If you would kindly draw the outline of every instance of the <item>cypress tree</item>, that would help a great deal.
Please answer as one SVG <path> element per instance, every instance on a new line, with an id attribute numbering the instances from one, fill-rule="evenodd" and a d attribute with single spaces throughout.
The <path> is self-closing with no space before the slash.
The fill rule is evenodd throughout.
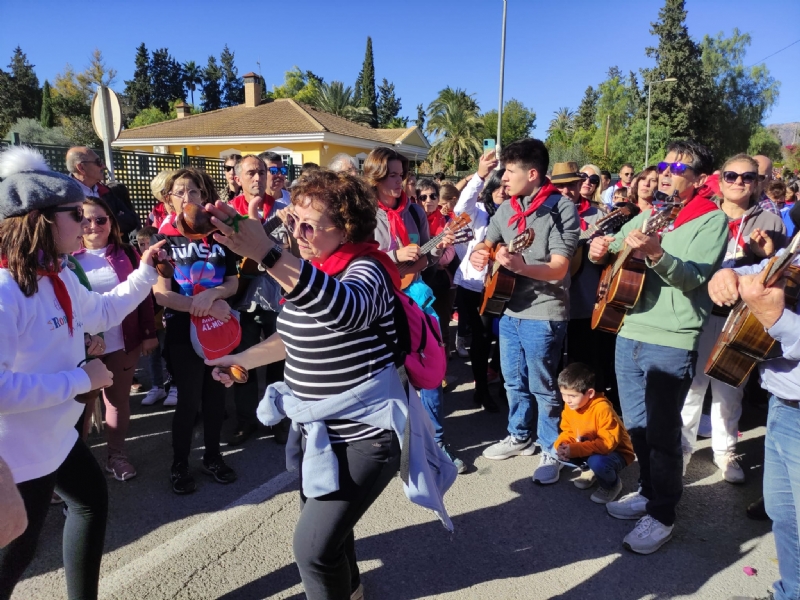
<path id="1" fill-rule="evenodd" d="M 143 42 L 137 49 L 135 60 L 135 68 L 132 80 L 125 81 L 126 86 L 124 93 L 128 98 L 135 114 L 151 105 L 153 98 L 152 83 L 150 73 L 150 53 Z"/>
<path id="2" fill-rule="evenodd" d="M 244 103 L 244 86 L 243 81 L 238 75 L 238 70 L 234 64 L 234 53 L 230 51 L 226 43 L 220 57 L 220 63 L 222 75 L 222 82 L 221 86 L 222 94 L 222 106 L 225 107 L 235 106 Z"/>
<path id="3" fill-rule="evenodd" d="M 369 123 L 370 127 L 377 127 L 378 123 L 377 98 L 375 79 L 375 74 L 372 41 L 368 36 L 365 56 L 360 76 L 361 80 L 360 106 L 367 108 L 371 111 L 372 117 Z"/>
<path id="4" fill-rule="evenodd" d="M 221 108 L 222 102 L 222 94 L 221 87 L 222 71 L 217 62 L 216 57 L 212 55 L 208 59 L 208 63 L 203 74 L 203 98 L 202 103 L 204 112 Z"/>
<path id="5" fill-rule="evenodd" d="M 574 120 L 576 129 L 586 130 L 590 130 L 595 123 L 597 112 L 597 105 L 600 95 L 590 84 L 585 91 L 584 97 L 578 109 L 578 113 Z"/>
<path id="6" fill-rule="evenodd" d="M 426 117 L 426 113 L 424 108 L 422 104 L 417 105 L 417 118 L 415 121 L 415 125 L 421 130 L 425 129 L 424 128 Z"/>
<path id="7" fill-rule="evenodd" d="M 53 128 L 54 116 L 52 104 L 51 91 L 49 81 L 45 80 L 42 90 L 42 106 L 40 118 L 41 125 L 46 128 Z"/>

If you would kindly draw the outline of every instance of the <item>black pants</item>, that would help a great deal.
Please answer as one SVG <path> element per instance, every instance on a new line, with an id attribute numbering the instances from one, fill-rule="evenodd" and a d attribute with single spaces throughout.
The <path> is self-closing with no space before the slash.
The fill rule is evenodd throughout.
<path id="1" fill-rule="evenodd" d="M 272 335 L 276 330 L 277 313 L 258 308 L 253 312 L 241 313 L 240 320 L 242 331 L 241 341 L 235 352 L 241 352 L 254 346 L 260 342 L 262 334 L 265 339 Z M 256 370 L 249 370 L 248 382 L 234 386 L 234 399 L 238 426 L 244 426 L 253 423 L 257 423 L 256 412 L 260 399 L 258 395 L 258 380 Z M 266 385 L 283 380 L 284 361 L 280 361 L 266 366 Z"/>
<path id="2" fill-rule="evenodd" d="M 607 332 L 591 328 L 591 318 L 585 319 L 569 319 L 567 330 L 567 354 L 570 363 L 578 362 L 588 365 L 596 374 L 595 388 L 599 393 L 604 393 L 618 410 L 619 408 L 614 359 L 616 336 Z"/>
<path id="3" fill-rule="evenodd" d="M 39 538 L 49 509 L 54 489 L 64 500 L 68 509 L 63 535 L 63 558 L 69 600 L 88 600 L 97 598 L 100 567 L 103 552 L 108 510 L 108 496 L 105 476 L 87 446 L 79 438 L 61 466 L 51 474 L 18 484 L 18 489 L 23 499 L 28 519 L 28 527 L 22 535 L 0 551 L 0 600 L 9 599 L 15 586 L 35 556 Z"/>
<path id="4" fill-rule="evenodd" d="M 482 294 L 459 286 L 457 290 L 457 302 L 459 309 L 459 320 L 468 319 L 472 333 L 472 341 L 469 353 L 470 353 L 471 366 L 475 382 L 475 391 L 488 394 L 488 386 L 487 371 L 494 335 L 492 329 L 493 316 L 487 315 L 481 316 L 479 312 L 482 300 Z"/>
<path id="5" fill-rule="evenodd" d="M 221 430 L 224 417 L 224 407 L 225 389 L 223 385 L 212 378 L 213 368 L 206 366 L 203 360 L 195 352 L 191 345 L 168 343 L 166 349 L 169 356 L 168 364 L 170 365 L 174 383 L 178 391 L 178 398 L 172 426 L 172 434 L 174 463 L 187 461 L 189 457 L 195 420 L 201 405 L 204 430 L 205 459 L 210 459 L 220 455 L 220 444 Z"/>
<path id="6" fill-rule="evenodd" d="M 293 545 L 295 558 L 305 590 L 307 600 L 347 600 L 360 583 L 360 575 L 357 567 L 353 529 L 356 524 L 389 483 L 400 467 L 400 445 L 393 431 L 385 431 L 380 437 L 332 445 L 339 464 L 340 488 L 337 492 L 317 498 L 307 498 L 301 493 L 302 512 L 295 530 Z"/>

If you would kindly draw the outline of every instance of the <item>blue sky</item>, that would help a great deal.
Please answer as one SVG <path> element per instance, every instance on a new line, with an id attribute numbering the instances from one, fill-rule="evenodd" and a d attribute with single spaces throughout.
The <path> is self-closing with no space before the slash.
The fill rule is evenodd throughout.
<path id="1" fill-rule="evenodd" d="M 473 92 L 483 111 L 497 107 L 502 0 L 405 0 L 395 3 L 378 0 L 306 0 L 294 3 L 245 2 L 124 0 L 71 2 L 44 0 L 18 1 L 0 0 L 0 63 L 4 69 L 16 45 L 22 46 L 41 80 L 53 78 L 68 62 L 81 71 L 95 46 L 101 49 L 108 64 L 120 72 L 114 87 L 121 91 L 132 74 L 135 49 L 143 41 L 150 50 L 166 46 L 181 63 L 191 59 L 204 65 L 210 53 L 218 56 L 225 42 L 235 53 L 239 74 L 260 68 L 269 86 L 282 83 L 284 72 L 296 65 L 313 71 L 327 80 L 340 80 L 351 86 L 361 66 L 367 35 L 373 38 L 377 81 L 385 77 L 394 83 L 403 104 L 402 114 L 414 118 L 417 103 L 427 105 L 446 84 Z M 543 136 L 553 112 L 563 105 L 576 110 L 586 87 L 603 81 L 609 66 L 616 65 L 624 72 L 652 65 L 643 50 L 657 41 L 648 31 L 663 2 L 655 0 L 552 1 L 534 0 L 509 0 L 505 98 L 517 98 L 537 113 L 536 137 Z M 737 26 L 753 36 L 745 63 L 755 63 L 799 38 L 800 4 L 797 0 L 687 0 L 689 32 L 698 40 L 705 34 L 729 33 Z M 782 82 L 779 102 L 765 121 L 769 123 L 800 121 L 800 43 L 765 61 L 773 76 Z"/>

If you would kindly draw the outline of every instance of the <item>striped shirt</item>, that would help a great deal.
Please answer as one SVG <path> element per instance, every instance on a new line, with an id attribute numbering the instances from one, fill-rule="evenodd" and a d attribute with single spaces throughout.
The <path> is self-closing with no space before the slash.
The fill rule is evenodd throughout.
<path id="1" fill-rule="evenodd" d="M 394 362 L 394 354 L 376 334 L 376 327 L 380 327 L 390 339 L 397 340 L 393 317 L 394 297 L 393 288 L 380 266 L 368 258 L 353 260 L 339 279 L 330 276 L 303 261 L 297 286 L 285 296 L 286 302 L 277 320 L 277 330 L 286 348 L 284 380 L 299 399 L 308 401 L 321 400 L 354 388 Z M 333 420 L 326 422 L 332 444 L 378 436 L 383 430 L 354 421 Z"/>

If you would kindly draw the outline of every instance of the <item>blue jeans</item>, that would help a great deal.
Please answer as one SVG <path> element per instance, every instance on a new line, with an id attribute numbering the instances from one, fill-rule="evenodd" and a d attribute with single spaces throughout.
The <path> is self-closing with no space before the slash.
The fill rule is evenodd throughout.
<path id="1" fill-rule="evenodd" d="M 165 329 L 158 329 L 156 333 L 159 346 L 148 356 L 148 360 L 144 363 L 151 382 L 151 387 L 164 388 L 164 376 L 163 374 L 165 366 L 162 351 L 164 344 Z"/>
<path id="2" fill-rule="evenodd" d="M 681 441 L 682 407 L 693 378 L 697 356 L 697 352 L 631 340 L 617 336 L 615 359 L 617 382 L 624 423 L 630 435 L 640 467 L 641 494 L 648 499 L 647 513 L 669 527 L 674 524 L 676 506 L 682 494 L 682 483 L 683 462 Z"/>
<path id="3" fill-rule="evenodd" d="M 614 451 L 606 455 L 596 454 L 589 456 L 586 460 L 587 464 L 597 477 L 600 486 L 604 488 L 609 489 L 616 484 L 618 477 L 618 473 L 622 471 L 627 465 L 623 456 L 617 452 Z"/>
<path id="4" fill-rule="evenodd" d="M 434 390 L 419 390 L 420 399 L 422 404 L 429 416 L 434 428 L 434 438 L 437 443 L 442 444 L 443 440 L 442 406 L 443 402 L 443 390 L 441 385 Z"/>
<path id="5" fill-rule="evenodd" d="M 773 585 L 775 600 L 794 600 L 800 597 L 800 534 L 797 517 L 800 504 L 800 407 L 789 407 L 773 396 L 770 401 L 765 444 L 765 460 L 763 488 L 766 510 L 773 522 L 773 531 L 777 550 L 780 579 Z"/>
<path id="6" fill-rule="evenodd" d="M 534 399 L 538 408 L 537 440 L 543 450 L 553 455 L 553 446 L 558 435 L 562 404 L 556 384 L 556 371 L 562 349 L 567 327 L 566 322 L 514 318 L 504 315 L 500 320 L 499 330 L 500 336 L 501 364 L 509 405 L 508 433 L 516 439 L 526 440 L 532 436 L 532 415 Z"/>

